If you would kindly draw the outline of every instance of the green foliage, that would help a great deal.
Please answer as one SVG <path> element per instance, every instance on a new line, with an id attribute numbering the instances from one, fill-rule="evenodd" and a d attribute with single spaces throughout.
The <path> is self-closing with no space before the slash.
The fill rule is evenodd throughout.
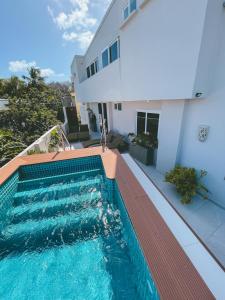
<path id="1" fill-rule="evenodd" d="M 27 145 L 22 142 L 19 136 L 15 137 L 11 131 L 9 130 L 0 130 L 0 164 L 1 166 L 9 161 L 13 158 L 19 153 L 23 151 L 27 146 Z"/>
<path id="2" fill-rule="evenodd" d="M 186 204 L 191 202 L 192 197 L 193 197 L 198 194 L 199 195 L 204 199 L 208 199 L 207 195 L 209 191 L 208 190 L 201 182 L 202 178 L 207 175 L 207 172 L 203 170 L 200 171 L 200 175 L 198 175 L 196 170 L 193 168 L 189 168 L 180 166 L 176 166 L 174 169 L 167 173 L 166 172 L 165 181 L 171 183 L 175 185 L 178 193 L 182 196 L 181 201 L 181 202 Z"/>
<path id="3" fill-rule="evenodd" d="M 158 145 L 158 142 L 156 138 L 151 134 L 145 134 L 144 133 L 137 135 L 134 139 L 134 143 L 135 143 L 146 148 L 151 148 L 156 149 Z"/>
<path id="4" fill-rule="evenodd" d="M 49 152 L 55 151 L 57 147 L 58 148 L 60 146 L 61 142 L 61 137 L 57 129 L 53 129 L 55 130 L 52 130 L 50 138 L 49 146 L 48 151 L 49 149 Z"/>
<path id="5" fill-rule="evenodd" d="M 0 112 L 0 128 L 7 130 L 13 133 L 14 136 L 18 136 L 22 144 L 30 145 L 44 133 L 54 126 L 64 121 L 63 109 L 61 100 L 65 94 L 69 94 L 69 89 L 67 85 L 55 84 L 46 84 L 43 77 L 41 77 L 40 70 L 33 68 L 29 69 L 29 77 L 23 76 L 23 80 L 16 77 L 12 77 L 9 79 L 0 79 L 0 97 L 8 99 L 9 102 L 7 110 Z M 19 147 L 15 147 L 15 154 L 19 153 L 21 149 Z M 1 154 L 0 159 L 5 159 Z"/>
<path id="6" fill-rule="evenodd" d="M 36 150 L 29 150 L 27 153 L 27 155 L 41 154 L 46 153 L 46 152 L 39 149 L 34 149 Z"/>

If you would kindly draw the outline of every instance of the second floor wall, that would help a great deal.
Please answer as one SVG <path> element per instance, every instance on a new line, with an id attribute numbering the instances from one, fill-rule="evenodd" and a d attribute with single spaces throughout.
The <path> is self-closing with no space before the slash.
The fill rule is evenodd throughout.
<path id="1" fill-rule="evenodd" d="M 78 101 L 84 102 L 99 101 L 126 101 L 174 99 L 186 99 L 195 98 L 196 94 L 204 97 L 207 91 L 208 79 L 205 64 L 211 65 L 207 60 L 216 52 L 215 45 L 210 43 L 210 39 L 215 37 L 215 31 L 219 29 L 211 25 L 219 10 L 223 12 L 222 0 L 172 0 L 168 1 L 160 0 L 135 0 L 136 9 L 131 12 L 130 6 L 134 0 L 117 0 L 113 1 L 102 22 L 89 48 L 84 56 L 75 56 L 71 70 L 75 78 L 75 87 Z M 103 54 L 105 50 L 108 54 L 108 63 L 105 67 Z M 128 7 L 128 15 L 124 21 L 125 8 Z M 111 63 L 110 55 L 116 57 Z M 117 51 L 115 51 L 115 41 L 117 41 Z"/>

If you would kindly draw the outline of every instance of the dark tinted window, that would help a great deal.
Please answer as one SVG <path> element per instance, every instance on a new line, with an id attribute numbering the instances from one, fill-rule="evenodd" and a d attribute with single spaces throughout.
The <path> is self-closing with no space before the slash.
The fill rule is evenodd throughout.
<path id="1" fill-rule="evenodd" d="M 138 112 L 137 115 L 137 134 L 140 134 L 145 132 L 145 125 L 146 117 L 146 113 L 140 112 Z"/>
<path id="2" fill-rule="evenodd" d="M 108 49 L 106 49 L 102 54 L 102 64 L 103 68 L 107 66 L 109 64 L 108 55 Z"/>
<path id="3" fill-rule="evenodd" d="M 110 63 L 111 63 L 117 59 L 118 57 L 118 43 L 117 41 L 111 45 L 109 49 L 110 55 Z"/>
<path id="4" fill-rule="evenodd" d="M 129 12 L 129 10 L 128 5 L 125 9 L 124 7 L 124 20 L 128 18 Z"/>
<path id="5" fill-rule="evenodd" d="M 91 75 L 93 76 L 95 73 L 95 65 L 96 64 L 92 63 L 90 69 L 91 67 Z"/>
<path id="6" fill-rule="evenodd" d="M 120 103 L 118 103 L 118 110 L 121 111 L 122 109 L 122 104 Z"/>
<path id="7" fill-rule="evenodd" d="M 90 76 L 90 68 L 88 66 L 86 70 L 87 70 L 87 78 L 91 77 Z"/>
<path id="8" fill-rule="evenodd" d="M 95 70 L 97 74 L 98 71 L 98 60 L 96 60 L 95 63 Z"/>
<path id="9" fill-rule="evenodd" d="M 147 113 L 147 126 L 146 131 L 153 135 L 157 140 L 158 132 L 159 118 L 159 114 Z"/>
<path id="10" fill-rule="evenodd" d="M 130 13 L 132 13 L 135 9 L 136 11 L 136 0 L 130 0 Z"/>

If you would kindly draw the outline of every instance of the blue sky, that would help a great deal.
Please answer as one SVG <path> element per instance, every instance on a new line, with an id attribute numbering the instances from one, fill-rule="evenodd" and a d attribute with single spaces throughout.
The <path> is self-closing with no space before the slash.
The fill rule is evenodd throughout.
<path id="1" fill-rule="evenodd" d="M 83 54 L 90 42 L 109 4 L 110 0 L 1 0 L 0 37 L 1 35 L 0 52 L 0 78 L 6 78 L 12 75 L 20 76 L 26 73 L 26 68 L 33 65 L 40 68 L 43 76 L 48 76 L 48 81 L 62 81 L 69 80 L 70 74 L 70 65 L 75 54 Z"/>

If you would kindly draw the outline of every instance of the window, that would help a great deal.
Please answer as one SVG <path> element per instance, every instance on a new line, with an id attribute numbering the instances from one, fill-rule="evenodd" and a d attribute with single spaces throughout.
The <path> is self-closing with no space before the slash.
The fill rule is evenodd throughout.
<path id="1" fill-rule="evenodd" d="M 96 59 L 91 65 L 86 68 L 87 74 L 87 78 L 89 78 L 94 75 L 94 74 L 98 72 L 98 59 Z"/>
<path id="2" fill-rule="evenodd" d="M 110 63 L 111 63 L 117 59 L 118 57 L 118 40 L 112 44 L 109 49 L 110 57 Z"/>
<path id="3" fill-rule="evenodd" d="M 146 113 L 142 112 L 138 112 L 137 115 L 137 134 L 145 133 L 145 123 L 146 121 L 145 116 L 146 118 Z"/>
<path id="4" fill-rule="evenodd" d="M 95 73 L 95 63 L 92 63 L 90 68 L 91 70 L 91 75 L 92 77 Z"/>
<path id="5" fill-rule="evenodd" d="M 146 133 L 152 134 L 156 139 L 158 135 L 159 118 L 159 114 L 155 113 L 141 112 L 137 112 L 137 134 Z"/>
<path id="6" fill-rule="evenodd" d="M 102 66 L 103 68 L 107 66 L 109 64 L 113 62 L 119 58 L 119 46 L 120 48 L 119 38 L 117 38 L 117 40 L 112 44 L 111 44 L 109 48 L 105 49 L 102 53 Z"/>
<path id="7" fill-rule="evenodd" d="M 109 61 L 108 48 L 102 52 L 102 66 L 103 68 L 107 66 L 109 63 Z"/>
<path id="8" fill-rule="evenodd" d="M 136 0 L 130 0 L 130 13 L 131 13 L 136 10 L 137 6 L 136 8 Z"/>
<path id="9" fill-rule="evenodd" d="M 124 20 L 126 20 L 128 18 L 129 14 L 129 7 L 128 6 L 124 8 L 123 13 Z"/>
<path id="10" fill-rule="evenodd" d="M 123 19 L 126 20 L 132 12 L 136 10 L 137 8 L 137 1 L 135 0 L 129 0 L 129 4 L 123 9 Z"/>
<path id="11" fill-rule="evenodd" d="M 98 68 L 98 59 L 96 59 L 95 64 L 95 72 L 97 73 L 99 69 Z"/>
<path id="12" fill-rule="evenodd" d="M 114 105 L 114 109 L 120 111 L 122 111 L 122 103 L 115 103 Z"/>
<path id="13" fill-rule="evenodd" d="M 90 76 L 90 68 L 88 67 L 86 68 L 87 72 L 87 78 L 91 77 Z"/>

